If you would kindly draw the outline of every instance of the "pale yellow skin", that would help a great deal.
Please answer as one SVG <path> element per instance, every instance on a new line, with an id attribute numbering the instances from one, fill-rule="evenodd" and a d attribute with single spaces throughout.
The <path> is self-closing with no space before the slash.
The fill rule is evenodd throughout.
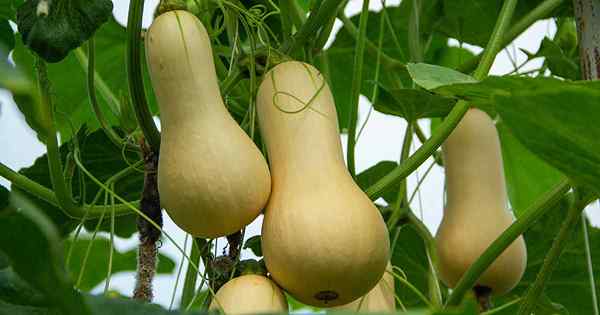
<path id="1" fill-rule="evenodd" d="M 157 17 L 146 34 L 146 53 L 151 79 L 161 112 L 161 143 L 158 176 L 158 185 L 161 203 L 175 223 L 184 230 L 196 237 L 213 238 L 237 232 L 257 217 L 268 200 L 271 185 L 268 166 L 260 151 L 229 114 L 221 98 L 208 34 L 199 20 L 190 13 L 183 11 L 170 11 Z"/>
<path id="2" fill-rule="evenodd" d="M 442 222 L 436 236 L 437 242 L 438 267 L 440 278 L 450 287 L 454 287 L 464 273 L 493 241 L 513 223 L 515 217 L 507 210 L 506 189 L 500 145 L 496 128 L 491 118 L 479 109 L 470 109 L 443 145 L 444 160 L 446 172 L 447 204 Z M 478 286 L 484 286 L 492 289 L 492 294 L 500 295 L 506 293 L 516 286 L 522 277 L 526 266 L 526 247 L 522 235 L 507 248 L 483 274 L 477 282 Z"/>
<path id="3" fill-rule="evenodd" d="M 382 312 L 380 313 L 389 312 L 395 312 L 395 290 L 394 277 L 392 273 L 392 265 L 388 263 L 385 274 L 383 276 L 376 286 L 366 295 L 348 304 L 336 307 L 331 310 L 336 311 L 352 311 L 365 313 Z"/>
<path id="4" fill-rule="evenodd" d="M 389 240 L 385 224 L 378 210 L 354 182 L 345 168 L 339 134 L 336 110 L 331 92 L 320 73 L 312 66 L 298 62 L 286 62 L 278 65 L 265 75 L 257 96 L 257 112 L 262 136 L 268 150 L 273 183 L 271 196 L 266 211 L 262 229 L 262 246 L 265 262 L 274 280 L 299 301 L 313 306 L 327 307 L 345 304 L 359 298 L 373 288 L 382 276 L 389 258 Z M 313 99 L 308 107 L 294 99 L 290 94 L 303 102 Z"/>
<path id="5" fill-rule="evenodd" d="M 209 310 L 219 310 L 227 315 L 246 314 L 275 313 L 288 313 L 288 304 L 285 296 L 280 288 L 272 281 L 264 276 L 256 275 L 244 275 L 235 278 L 224 284 L 216 293 L 210 305 Z"/>

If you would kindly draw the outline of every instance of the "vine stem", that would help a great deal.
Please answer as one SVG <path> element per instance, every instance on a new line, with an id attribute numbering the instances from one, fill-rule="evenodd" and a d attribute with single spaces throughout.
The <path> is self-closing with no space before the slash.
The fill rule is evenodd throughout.
<path id="1" fill-rule="evenodd" d="M 515 23 L 513 25 L 506 33 L 503 37 L 501 46 L 505 47 L 515 40 L 515 39 L 537 21 L 547 16 L 565 0 L 545 0 Z M 482 53 L 468 60 L 459 66 L 457 70 L 466 73 L 473 71 L 482 57 Z"/>
<path id="2" fill-rule="evenodd" d="M 457 102 L 446 118 L 440 125 L 434 134 L 410 157 L 403 163 L 397 167 L 366 190 L 367 195 L 373 200 L 377 199 L 387 187 L 405 178 L 415 170 L 437 150 L 458 124 L 469 108 L 469 104 L 462 100 Z M 503 36 L 512 18 L 513 13 L 518 0 L 506 0 L 503 4 L 500 14 L 493 31 L 490 39 L 483 53 L 482 58 L 474 74 L 475 79 L 481 80 L 486 76 L 490 69 L 497 54 L 500 50 Z"/>
<path id="3" fill-rule="evenodd" d="M 388 229 L 393 228 L 397 224 L 403 213 L 403 208 L 409 204 L 404 202 L 407 195 L 407 190 L 406 181 L 404 180 L 400 183 L 395 204 L 393 208 L 393 211 L 387 223 Z M 412 143 L 412 139 L 413 129 L 414 122 L 409 122 L 407 125 L 401 150 L 400 163 L 402 163 L 408 156 L 410 152 L 410 148 Z M 410 209 L 406 212 L 412 212 Z"/>
<path id="4" fill-rule="evenodd" d="M 281 50 L 285 53 L 288 54 L 295 51 L 309 40 L 316 34 L 320 26 L 324 25 L 334 17 L 336 16 L 338 8 L 344 0 L 323 0 L 320 7 L 315 14 L 311 14 L 299 30 L 294 35 L 291 40 L 284 43 Z"/>
<path id="5" fill-rule="evenodd" d="M 87 80 L 87 87 L 89 100 L 96 117 L 102 129 L 110 141 L 116 146 L 120 148 L 123 144 L 123 140 L 115 131 L 110 125 L 106 119 L 99 105 L 96 94 L 95 79 L 95 41 L 93 35 L 88 41 L 88 57 Z"/>
<path id="6" fill-rule="evenodd" d="M 355 153 L 356 137 L 358 113 L 359 100 L 362 82 L 363 63 L 365 47 L 367 22 L 368 22 L 369 6 L 369 0 L 363 0 L 362 10 L 360 16 L 358 40 L 356 42 L 353 67 L 354 68 L 352 81 L 351 100 L 349 109 L 348 128 L 348 136 L 347 159 L 348 169 L 352 177 L 356 180 Z"/>
<path id="7" fill-rule="evenodd" d="M 188 261 L 188 266 L 186 272 L 182 294 L 181 293 L 180 309 L 185 308 L 192 300 L 194 296 L 198 272 L 191 267 Z M 192 244 L 190 255 L 190 261 L 199 266 L 200 260 L 200 250 L 198 246 L 198 243 L 194 240 Z"/>
<path id="8" fill-rule="evenodd" d="M 575 198 L 571 203 L 565 220 L 561 226 L 557 236 L 556 236 L 540 270 L 537 275 L 535 282 L 529 288 L 524 298 L 518 313 L 520 315 L 528 315 L 532 313 L 539 298 L 548 280 L 551 276 L 553 271 L 556 267 L 558 265 L 560 256 L 564 250 L 578 223 L 581 213 L 584 209 L 586 204 Z"/>
<path id="9" fill-rule="evenodd" d="M 537 200 L 525 210 L 523 215 L 510 225 L 482 254 L 469 268 L 462 276 L 446 302 L 446 305 L 456 305 L 461 302 L 466 292 L 472 288 L 481 275 L 510 244 L 520 236 L 540 218 L 545 214 L 567 193 L 570 188 L 568 179 L 564 179 Z"/>
<path id="10" fill-rule="evenodd" d="M 151 150 L 158 153 L 160 145 L 160 135 L 150 112 L 146 98 L 142 75 L 141 56 L 140 48 L 141 44 L 141 29 L 144 0 L 130 0 L 127 29 L 127 69 L 129 90 L 136 117 L 140 126 L 140 128 Z"/>

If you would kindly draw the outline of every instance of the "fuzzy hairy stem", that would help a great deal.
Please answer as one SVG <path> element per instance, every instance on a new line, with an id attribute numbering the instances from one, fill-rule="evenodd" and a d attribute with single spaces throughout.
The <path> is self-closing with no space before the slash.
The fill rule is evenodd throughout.
<path id="1" fill-rule="evenodd" d="M 580 48 L 580 56 L 582 76 L 585 80 L 598 80 L 600 73 L 600 36 L 599 38 L 600 28 L 600 3 L 596 0 L 573 0 L 575 15 L 577 26 L 578 39 Z"/>
<path id="2" fill-rule="evenodd" d="M 158 251 L 156 242 L 160 239 L 161 231 L 144 218 L 138 217 L 137 222 L 137 226 L 139 233 L 139 240 L 140 242 L 138 254 L 137 280 L 133 295 L 134 299 L 150 302 L 153 298 L 152 285 L 152 281 L 155 275 Z M 142 140 L 139 145 L 141 146 L 144 158 L 144 167 L 145 171 L 144 184 L 140 206 L 140 210 L 151 220 L 162 228 L 162 216 L 159 197 L 157 180 L 158 154 L 150 149 Z"/>

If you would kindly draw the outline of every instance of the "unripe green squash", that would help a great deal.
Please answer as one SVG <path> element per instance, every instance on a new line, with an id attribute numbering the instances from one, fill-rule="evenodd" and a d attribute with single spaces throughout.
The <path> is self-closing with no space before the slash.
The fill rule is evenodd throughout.
<path id="1" fill-rule="evenodd" d="M 376 207 L 354 182 L 345 167 L 339 133 L 336 110 L 331 92 L 322 75 L 313 67 L 307 64 L 292 61 L 277 65 L 265 75 L 257 96 L 257 111 L 262 137 L 266 145 L 270 162 L 273 185 L 262 228 L 262 247 L 266 265 L 274 280 L 295 298 L 306 304 L 322 307 L 329 307 L 349 303 L 370 291 L 382 276 L 389 258 L 389 239 L 384 221 Z"/>
<path id="2" fill-rule="evenodd" d="M 161 142 L 158 172 L 158 185 L 161 203 L 175 223 L 184 230 L 196 237 L 213 238 L 237 232 L 257 217 L 266 203 L 270 193 L 270 176 L 266 161 L 254 143 L 236 123 L 225 107 L 219 89 L 209 37 L 203 25 L 195 16 L 185 11 L 169 11 L 157 17 L 146 34 L 146 54 L 152 83 L 161 112 Z"/>
<path id="3" fill-rule="evenodd" d="M 223 285 L 216 293 L 209 307 L 209 310 L 222 310 L 226 315 L 249 314 L 256 314 L 275 313 L 279 314 L 288 312 L 288 304 L 285 296 L 280 288 L 272 281 L 264 276 L 249 274 L 234 278 Z"/>
<path id="4" fill-rule="evenodd" d="M 455 286 L 465 272 L 494 240 L 512 224 L 514 217 L 507 209 L 506 190 L 500 145 L 496 128 L 490 117 L 479 109 L 470 109 L 443 145 L 444 160 L 446 172 L 447 202 L 442 222 L 436 236 L 437 242 L 438 268 L 441 279 L 451 288 Z M 493 294 L 501 295 L 509 291 L 517 285 L 523 275 L 526 265 L 526 247 L 521 235 L 499 256 L 477 281 L 477 286 L 490 288 Z"/>

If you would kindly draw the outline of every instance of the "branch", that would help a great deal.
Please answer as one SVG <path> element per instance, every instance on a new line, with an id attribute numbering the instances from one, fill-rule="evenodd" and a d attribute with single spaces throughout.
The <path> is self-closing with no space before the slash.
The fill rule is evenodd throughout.
<path id="1" fill-rule="evenodd" d="M 96 96 L 95 79 L 95 42 L 94 37 L 91 37 L 88 42 L 88 57 L 87 80 L 87 87 L 90 103 L 98 121 L 102 129 L 110 141 L 114 144 L 119 148 L 121 148 L 124 142 L 122 138 L 118 135 L 110 125 L 107 120 L 99 106 L 98 101 Z"/>
<path id="2" fill-rule="evenodd" d="M 295 51 L 312 38 L 317 32 L 321 25 L 325 25 L 329 21 L 336 16 L 339 6 L 345 0 L 323 0 L 323 2 L 315 14 L 311 14 L 304 24 L 292 38 L 291 41 L 285 42 L 281 49 L 284 53 L 289 54 Z"/>
<path id="3" fill-rule="evenodd" d="M 141 130 L 152 151 L 158 152 L 160 145 L 160 135 L 148 107 L 143 83 L 140 48 L 141 44 L 141 28 L 144 0 L 131 0 L 129 8 L 127 31 L 128 35 L 127 44 L 127 68 L 129 88 L 133 107 Z"/>
<path id="4" fill-rule="evenodd" d="M 568 180 L 564 179 L 553 188 L 547 192 L 526 209 L 523 215 L 510 225 L 482 254 L 469 268 L 463 275 L 458 283 L 453 290 L 445 305 L 456 305 L 462 301 L 465 293 L 473 287 L 480 276 L 510 244 L 527 230 L 540 218 L 552 209 L 555 204 L 560 201 L 570 188 Z"/>
<path id="5" fill-rule="evenodd" d="M 350 104 L 349 108 L 348 127 L 348 136 L 347 159 L 348 169 L 352 177 L 356 179 L 355 155 L 356 133 L 358 114 L 359 99 L 362 83 L 362 69 L 364 56 L 366 36 L 366 32 L 369 10 L 368 11 L 369 0 L 363 0 L 362 10 L 360 15 L 359 30 L 359 35 L 356 42 L 353 66 L 353 72 Z"/>
<path id="6" fill-rule="evenodd" d="M 562 0 L 545 0 L 518 21 L 508 30 L 503 38 L 501 45 L 502 48 L 507 46 L 515 40 L 515 39 L 532 25 L 539 20 L 546 17 L 564 1 Z M 460 65 L 457 70 L 464 73 L 469 73 L 473 71 L 482 58 L 482 54 L 479 54 Z"/>

